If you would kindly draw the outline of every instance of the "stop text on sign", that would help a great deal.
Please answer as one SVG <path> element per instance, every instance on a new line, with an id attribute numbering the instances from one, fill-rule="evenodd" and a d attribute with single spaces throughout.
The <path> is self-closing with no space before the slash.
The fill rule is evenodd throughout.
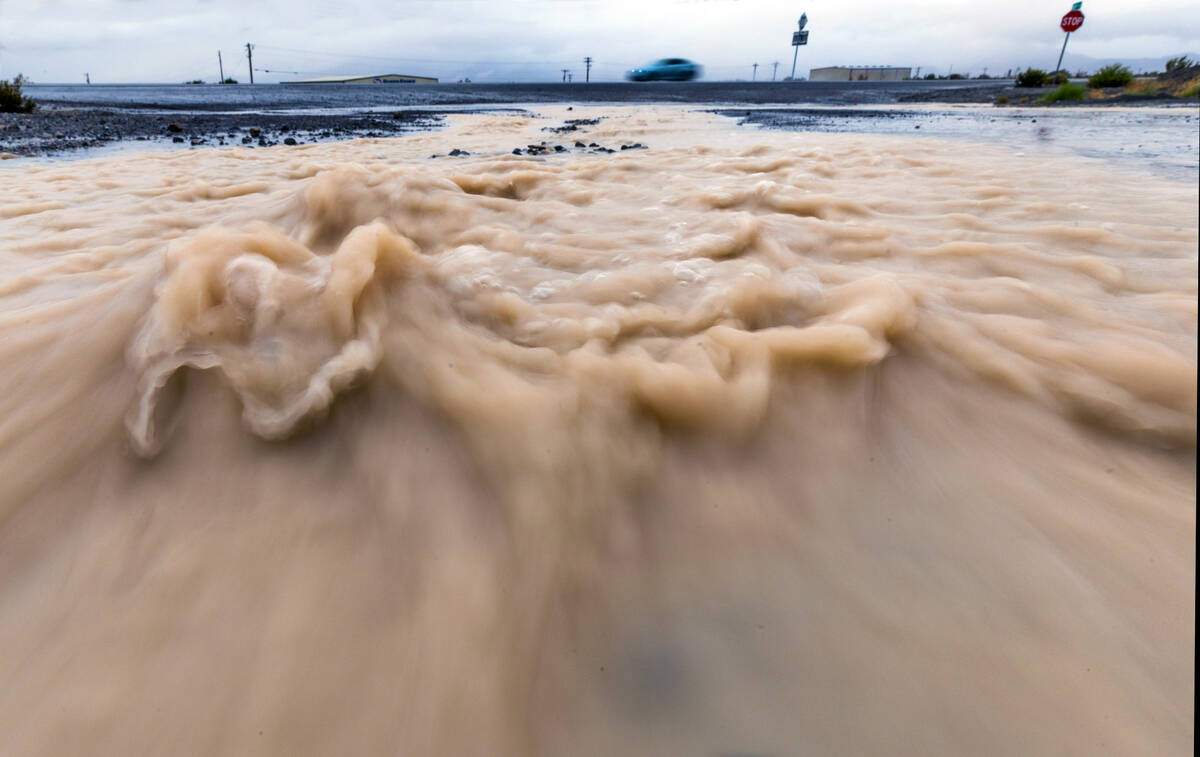
<path id="1" fill-rule="evenodd" d="M 1084 21 L 1084 14 L 1078 10 L 1072 10 L 1063 16 L 1060 23 L 1062 30 L 1069 33 L 1078 30 L 1082 25 Z"/>

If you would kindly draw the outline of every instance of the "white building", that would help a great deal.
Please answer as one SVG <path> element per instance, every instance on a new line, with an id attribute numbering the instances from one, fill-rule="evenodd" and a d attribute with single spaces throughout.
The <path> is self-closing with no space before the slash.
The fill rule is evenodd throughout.
<path id="1" fill-rule="evenodd" d="M 899 81 L 911 78 L 912 67 L 868 66 L 834 66 L 812 69 L 809 77 L 809 81 Z"/>

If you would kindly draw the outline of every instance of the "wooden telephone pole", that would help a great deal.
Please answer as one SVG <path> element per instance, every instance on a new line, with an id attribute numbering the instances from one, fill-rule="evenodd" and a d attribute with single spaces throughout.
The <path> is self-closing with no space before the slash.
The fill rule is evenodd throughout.
<path id="1" fill-rule="evenodd" d="M 223 71 L 223 64 L 220 51 L 218 51 L 218 59 L 220 76 L 219 83 L 224 85 L 225 77 Z"/>
<path id="2" fill-rule="evenodd" d="M 246 43 L 245 47 L 246 47 L 248 59 L 249 71 L 250 84 L 254 85 L 252 54 L 253 45 L 250 43 Z"/>

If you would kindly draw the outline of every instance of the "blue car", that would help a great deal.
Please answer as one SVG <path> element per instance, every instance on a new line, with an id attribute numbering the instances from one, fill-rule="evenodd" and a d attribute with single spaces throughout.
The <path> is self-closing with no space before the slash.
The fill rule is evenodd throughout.
<path id="1" fill-rule="evenodd" d="M 638 82 L 659 80 L 682 81 L 689 81 L 700 77 L 701 71 L 701 66 L 691 61 L 680 58 L 664 58 L 642 67 L 627 72 L 626 76 L 629 80 Z"/>

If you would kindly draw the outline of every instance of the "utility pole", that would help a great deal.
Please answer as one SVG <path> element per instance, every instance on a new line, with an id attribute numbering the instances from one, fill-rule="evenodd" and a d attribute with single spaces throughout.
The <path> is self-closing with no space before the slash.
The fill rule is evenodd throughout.
<path id="1" fill-rule="evenodd" d="M 776 77 L 777 69 L 780 63 L 778 60 L 772 63 L 773 70 L 772 77 L 772 82 L 776 81 Z"/>
<path id="2" fill-rule="evenodd" d="M 248 59 L 249 71 L 250 84 L 253 85 L 254 83 L 253 70 L 252 57 L 252 53 L 253 45 L 250 43 L 246 43 L 246 47 Z"/>
<path id="3" fill-rule="evenodd" d="M 562 83 L 566 83 L 567 79 L 568 69 L 561 69 L 562 77 Z"/>
<path id="4" fill-rule="evenodd" d="M 572 84 L 573 80 L 573 74 L 569 72 L 568 71 L 567 78 L 567 82 Z"/>
<path id="5" fill-rule="evenodd" d="M 220 84 L 224 84 L 225 78 L 223 71 L 223 64 L 221 56 L 221 52 L 222 51 L 218 50 L 218 59 L 220 75 L 219 82 Z"/>
<path id="6" fill-rule="evenodd" d="M 756 81 L 756 75 L 759 64 L 757 62 L 752 64 L 753 71 L 752 76 L 752 81 Z"/>
<path id="7" fill-rule="evenodd" d="M 592 65 L 593 59 L 591 56 L 586 56 L 584 60 L 586 65 L 585 78 L 585 83 L 590 83 L 590 69 Z"/>

